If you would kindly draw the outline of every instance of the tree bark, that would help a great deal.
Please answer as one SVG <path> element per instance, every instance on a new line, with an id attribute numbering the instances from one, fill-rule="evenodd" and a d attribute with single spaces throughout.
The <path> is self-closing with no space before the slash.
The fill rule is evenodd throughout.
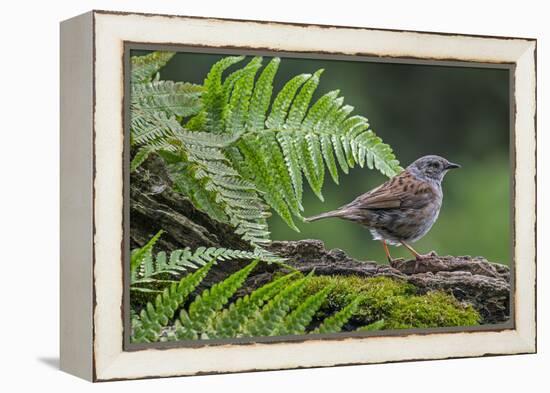
<path id="1" fill-rule="evenodd" d="M 302 240 L 298 241 L 274 241 L 267 247 L 273 252 L 288 259 L 288 264 L 305 273 L 315 269 L 316 275 L 356 275 L 366 277 L 387 276 L 412 283 L 422 294 L 431 290 L 442 290 L 453 294 L 458 300 L 471 303 L 480 313 L 483 325 L 508 321 L 510 313 L 510 272 L 507 266 L 491 263 L 482 257 L 457 256 L 433 256 L 420 261 L 398 259 L 388 266 L 371 261 L 359 261 L 348 256 L 344 251 L 337 249 L 327 250 L 321 240 Z M 250 245 L 238 236 L 230 225 L 216 221 L 194 207 L 188 199 L 173 191 L 161 159 L 153 158 L 131 175 L 130 194 L 130 242 L 132 248 L 141 247 L 161 228 L 165 232 L 157 244 L 160 249 L 167 251 L 189 247 L 193 249 L 202 246 L 250 250 Z M 262 264 L 247 281 L 244 291 L 250 291 L 271 280 L 274 272 L 280 268 L 276 265 Z M 245 261 L 220 264 L 204 283 L 206 286 L 218 281 L 243 266 Z"/>

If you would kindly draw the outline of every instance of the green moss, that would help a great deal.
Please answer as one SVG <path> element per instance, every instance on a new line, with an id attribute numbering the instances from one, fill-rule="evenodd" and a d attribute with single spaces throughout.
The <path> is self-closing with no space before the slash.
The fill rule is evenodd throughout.
<path id="1" fill-rule="evenodd" d="M 471 306 L 460 303 L 452 295 L 439 291 L 430 292 L 424 295 L 417 294 L 416 289 L 413 285 L 401 281 L 386 277 L 367 278 L 355 276 L 317 276 L 310 279 L 304 292 L 303 297 L 308 296 L 329 285 L 334 286 L 317 315 L 320 320 L 342 308 L 353 299 L 361 296 L 360 306 L 354 315 L 351 323 L 355 326 L 367 325 L 383 320 L 384 322 L 382 329 L 393 329 L 439 327 L 478 325 L 480 318 L 478 312 Z"/>
<path id="2" fill-rule="evenodd" d="M 466 326 L 479 324 L 479 314 L 472 306 L 460 304 L 455 298 L 448 294 L 438 291 L 434 291 L 422 296 L 414 296 L 407 298 L 401 298 L 396 305 L 391 311 L 390 316 L 386 321 L 385 329 L 422 328 L 452 326 Z"/>

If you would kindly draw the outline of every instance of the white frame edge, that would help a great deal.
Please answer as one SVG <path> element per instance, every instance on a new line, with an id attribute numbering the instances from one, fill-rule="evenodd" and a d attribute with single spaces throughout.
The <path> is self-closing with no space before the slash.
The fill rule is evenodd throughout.
<path id="1" fill-rule="evenodd" d="M 95 225 L 94 248 L 94 283 L 95 295 L 93 351 L 96 380 L 127 379 L 161 376 L 174 376 L 211 373 L 327 366 L 498 354 L 532 353 L 536 351 L 535 290 L 536 280 L 535 244 L 536 168 L 535 94 L 536 84 L 535 60 L 536 42 L 532 40 L 476 37 L 470 36 L 326 27 L 179 17 L 94 12 L 95 73 L 94 77 L 95 99 L 94 125 L 95 135 L 94 221 Z M 267 344 L 208 346 L 197 348 L 150 349 L 128 352 L 123 352 L 123 322 L 121 314 L 123 287 L 122 257 L 123 221 L 123 54 L 125 41 L 209 46 L 256 47 L 285 51 L 315 51 L 399 57 L 408 57 L 485 62 L 507 62 L 516 64 L 514 85 L 516 102 L 515 127 L 516 172 L 515 177 L 515 278 L 515 330 L 450 333 L 385 337 L 351 338 L 340 340 L 313 340 L 300 343 L 271 343 Z"/>

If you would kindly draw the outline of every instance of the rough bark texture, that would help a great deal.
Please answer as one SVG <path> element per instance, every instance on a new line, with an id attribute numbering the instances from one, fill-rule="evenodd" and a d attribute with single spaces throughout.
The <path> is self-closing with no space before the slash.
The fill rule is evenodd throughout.
<path id="1" fill-rule="evenodd" d="M 505 266 L 491 263 L 481 257 L 462 256 L 458 257 L 433 255 L 421 261 L 398 259 L 389 266 L 370 261 L 358 261 L 348 256 L 344 251 L 337 249 L 327 250 L 320 240 L 302 240 L 298 241 L 277 241 L 270 244 L 269 249 L 283 257 L 288 258 L 288 263 L 304 273 L 315 269 L 316 275 L 357 275 L 366 277 L 387 276 L 413 283 L 421 293 L 437 289 L 452 293 L 458 300 L 470 302 L 480 313 L 484 324 L 504 322 L 510 317 L 510 270 Z M 166 231 L 157 245 L 167 251 L 187 247 L 196 248 L 200 246 L 219 247 L 247 250 L 251 247 L 236 235 L 231 226 L 211 219 L 205 214 L 195 209 L 189 200 L 171 190 L 170 183 L 160 159 L 150 159 L 141 169 L 131 175 L 130 206 L 131 223 L 130 238 L 132 248 L 142 246 L 160 229 Z M 248 280 L 242 291 L 247 292 L 269 281 L 279 266 L 262 264 Z M 228 274 L 243 266 L 244 262 L 219 264 L 213 275 L 209 275 L 205 286 L 218 281 Z"/>

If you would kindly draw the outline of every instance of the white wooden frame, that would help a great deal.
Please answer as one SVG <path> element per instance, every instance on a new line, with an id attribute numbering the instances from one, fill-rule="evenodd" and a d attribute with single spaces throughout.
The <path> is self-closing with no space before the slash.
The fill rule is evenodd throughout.
<path id="1" fill-rule="evenodd" d="M 61 329 L 61 368 L 80 377 L 95 381 L 195 374 L 326 366 L 503 354 L 531 353 L 536 351 L 536 243 L 536 41 L 531 39 L 487 37 L 343 27 L 317 26 L 93 11 L 62 23 L 61 28 Z M 122 240 L 123 236 L 123 104 L 124 84 L 123 59 L 125 42 L 195 45 L 212 47 L 253 48 L 292 52 L 318 52 L 400 58 L 514 64 L 515 131 L 513 145 L 515 153 L 514 193 L 515 260 L 514 327 L 499 331 L 478 331 L 347 338 L 339 340 L 309 340 L 304 342 L 258 343 L 247 345 L 232 344 L 194 348 L 123 350 L 123 319 L 121 313 L 123 290 Z"/>

